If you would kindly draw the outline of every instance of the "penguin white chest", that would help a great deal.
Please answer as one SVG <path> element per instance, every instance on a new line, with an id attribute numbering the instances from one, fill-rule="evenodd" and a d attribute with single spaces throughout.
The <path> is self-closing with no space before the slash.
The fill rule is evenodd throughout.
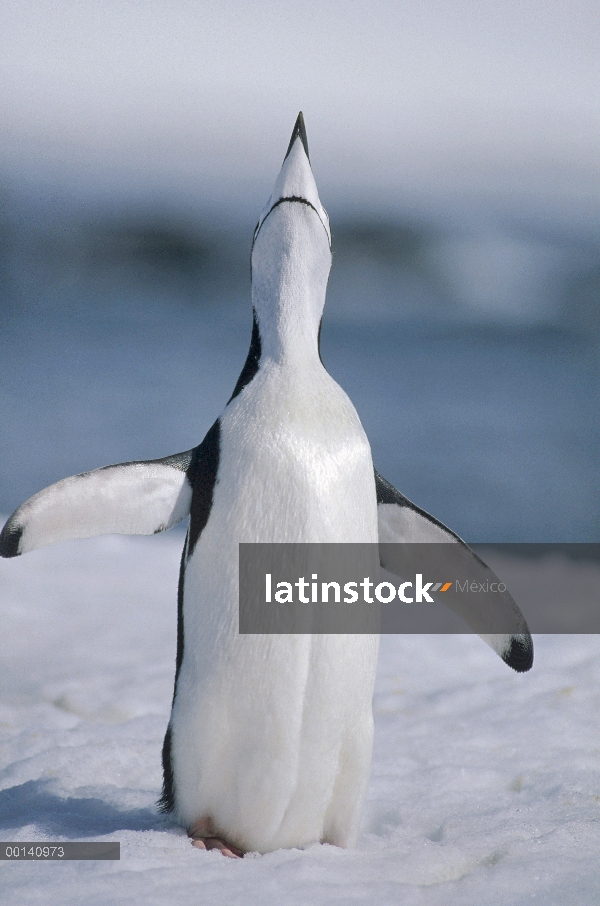
<path id="1" fill-rule="evenodd" d="M 377 512 L 373 468 L 369 444 L 354 408 L 339 386 L 320 367 L 300 382 L 292 375 L 278 375 L 278 369 L 267 367 L 228 408 L 221 420 L 221 449 L 214 508 L 211 518 L 227 520 L 221 528 L 240 541 L 282 542 L 377 542 Z"/>
<path id="2" fill-rule="evenodd" d="M 372 463 L 368 443 L 354 409 L 343 392 L 325 373 L 299 405 L 287 386 L 266 368 L 227 409 L 221 420 L 219 465 L 210 517 L 185 570 L 183 611 L 184 651 L 172 717 L 173 757 L 176 779 L 176 812 L 185 825 L 206 817 L 241 848 L 263 851 L 283 846 L 297 846 L 324 839 L 347 846 L 354 839 L 370 762 L 372 738 L 371 701 L 377 654 L 377 640 L 369 636 L 240 636 L 237 631 L 239 542 L 377 542 L 377 516 Z"/>

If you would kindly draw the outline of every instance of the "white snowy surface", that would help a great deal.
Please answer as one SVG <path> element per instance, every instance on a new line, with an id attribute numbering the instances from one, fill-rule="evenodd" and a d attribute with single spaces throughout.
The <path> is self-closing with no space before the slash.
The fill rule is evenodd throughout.
<path id="1" fill-rule="evenodd" d="M 536 661 L 531 674 L 515 675 L 475 636 L 408 636 L 383 638 L 374 706 L 376 729 L 372 773 L 358 849 L 350 852 L 323 845 L 236 860 L 192 849 L 183 831 L 154 810 L 161 783 L 160 750 L 170 708 L 175 655 L 177 572 L 183 537 L 181 533 L 150 539 L 109 538 L 67 543 L 0 564 L 0 735 L 0 839 L 5 840 L 120 840 L 120 862 L 0 863 L 0 900 L 8 904 L 173 904 L 317 904 L 353 903 L 452 906 L 592 905 L 600 901 L 600 731 L 600 638 L 593 636 L 536 637 Z"/>

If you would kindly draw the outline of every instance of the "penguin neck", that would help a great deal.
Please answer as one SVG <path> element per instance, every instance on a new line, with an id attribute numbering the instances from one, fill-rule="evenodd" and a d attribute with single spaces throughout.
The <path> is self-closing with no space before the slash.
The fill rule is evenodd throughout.
<path id="1" fill-rule="evenodd" d="M 324 299 L 316 300 L 307 293 L 299 292 L 298 286 L 284 287 L 278 297 L 267 306 L 262 299 L 253 296 L 254 311 L 260 337 L 261 355 L 261 365 L 270 361 L 282 368 L 297 370 L 313 364 L 320 364 L 319 339 L 319 331 Z"/>
<path id="2" fill-rule="evenodd" d="M 255 238 L 252 254 L 252 300 L 260 335 L 261 351 L 261 364 L 270 361 L 278 366 L 296 370 L 320 364 L 319 349 L 319 326 L 325 302 L 326 290 L 331 263 L 331 254 L 328 237 L 322 221 L 311 204 L 290 200 L 275 205 L 263 221 Z"/>

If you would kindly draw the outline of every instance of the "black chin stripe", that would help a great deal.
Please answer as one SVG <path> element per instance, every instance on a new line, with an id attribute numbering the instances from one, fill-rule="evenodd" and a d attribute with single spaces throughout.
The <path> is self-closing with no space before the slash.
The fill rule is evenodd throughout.
<path id="1" fill-rule="evenodd" d="M 321 354 L 321 342 L 322 322 L 322 316 L 319 322 L 318 335 L 318 350 L 319 358 L 322 365 L 324 363 L 323 362 Z"/>
<path id="2" fill-rule="evenodd" d="M 331 251 L 331 242 L 329 237 L 329 233 L 326 226 L 321 217 L 319 212 L 312 203 L 302 197 L 296 196 L 281 197 L 271 208 L 262 221 L 256 226 L 253 237 L 251 253 L 260 230 L 265 222 L 273 211 L 281 204 L 285 202 L 291 202 L 300 203 L 312 209 L 317 215 L 325 230 L 327 237 L 329 246 Z"/>

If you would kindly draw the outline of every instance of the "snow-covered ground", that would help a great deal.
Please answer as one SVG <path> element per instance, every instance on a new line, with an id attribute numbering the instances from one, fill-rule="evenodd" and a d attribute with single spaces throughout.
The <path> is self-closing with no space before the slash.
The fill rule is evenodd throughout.
<path id="1" fill-rule="evenodd" d="M 376 738 L 371 780 L 358 849 L 350 852 L 318 844 L 305 851 L 281 851 L 236 862 L 191 848 L 184 832 L 154 810 L 161 783 L 160 750 L 169 711 L 175 656 L 175 592 L 182 533 L 149 539 L 112 537 L 64 544 L 0 563 L 1 658 L 0 727 L 0 837 L 4 840 L 120 840 L 120 862 L 0 863 L 0 890 L 3 904 L 171 904 L 180 901 L 208 904 L 302 904 L 339 903 L 520 906 L 525 903 L 588 906 L 599 901 L 600 785 L 600 638 L 592 636 L 537 637 L 533 672 L 516 676 L 475 636 L 384 636 L 375 699 Z"/>

